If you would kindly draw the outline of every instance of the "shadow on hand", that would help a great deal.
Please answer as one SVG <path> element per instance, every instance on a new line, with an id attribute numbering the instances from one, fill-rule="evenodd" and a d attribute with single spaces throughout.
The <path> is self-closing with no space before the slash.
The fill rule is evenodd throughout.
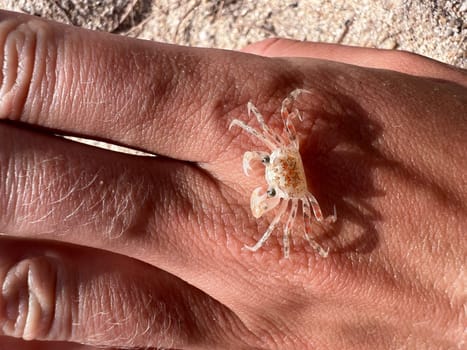
<path id="1" fill-rule="evenodd" d="M 330 247 L 331 252 L 356 252 L 367 253 L 373 250 L 377 245 L 379 240 L 375 222 L 382 219 L 380 212 L 373 207 L 370 200 L 374 197 L 384 196 L 385 192 L 375 184 L 373 177 L 374 170 L 382 166 L 392 166 L 394 162 L 384 157 L 377 147 L 378 141 L 382 135 L 382 127 L 367 117 L 368 113 L 349 97 L 320 93 L 317 97 L 313 91 L 313 103 L 307 112 L 312 116 L 303 115 L 305 119 L 309 117 L 315 122 L 309 136 L 301 147 L 302 157 L 307 174 L 311 174 L 312 183 L 310 188 L 322 205 L 324 213 L 332 213 L 332 206 L 336 205 L 338 221 L 329 227 L 319 227 L 315 225 L 314 230 L 326 232 L 319 239 L 324 245 Z M 342 232 L 343 220 L 351 222 L 361 229 L 356 232 Z M 325 198 L 326 202 L 318 199 Z"/>
<path id="2" fill-rule="evenodd" d="M 321 237 L 323 245 L 331 247 L 331 252 L 353 252 L 368 253 L 378 245 L 379 240 L 376 223 L 385 217 L 374 207 L 372 198 L 385 196 L 384 185 L 375 181 L 374 172 L 379 169 L 386 169 L 397 180 L 428 192 L 442 205 L 465 209 L 465 204 L 459 201 L 458 197 L 443 179 L 437 179 L 435 175 L 423 172 L 411 158 L 407 158 L 405 154 L 394 156 L 391 151 L 383 146 L 382 138 L 385 131 L 374 119 L 368 117 L 369 113 L 351 98 L 347 96 L 328 93 L 319 93 L 312 91 L 312 98 L 307 98 L 308 109 L 303 109 L 310 115 L 304 115 L 304 119 L 314 120 L 314 125 L 301 147 L 301 153 L 306 171 L 312 181 L 310 188 L 318 199 L 325 198 L 326 202 L 322 201 L 324 213 L 332 213 L 332 204 L 336 204 L 338 219 L 337 223 L 329 228 L 321 228 L 325 233 Z M 342 232 L 342 224 L 344 220 L 356 225 L 361 229 L 351 232 Z M 413 117 L 413 124 L 418 121 Z M 417 127 L 416 123 L 410 127 Z"/>

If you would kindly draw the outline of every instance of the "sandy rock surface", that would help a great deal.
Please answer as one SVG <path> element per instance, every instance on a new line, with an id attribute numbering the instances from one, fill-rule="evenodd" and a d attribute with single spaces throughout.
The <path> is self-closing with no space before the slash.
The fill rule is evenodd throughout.
<path id="1" fill-rule="evenodd" d="M 0 8 L 24 12 L 79 26 L 147 39 L 184 45 L 236 49 L 265 38 L 278 36 L 303 40 L 319 41 L 371 47 L 407 50 L 467 69 L 467 0 L 431 0 L 427 1 L 405 0 L 382 0 L 378 1 L 364 0 L 260 0 L 256 1 L 236 0 L 194 0 L 180 1 L 158 0 L 101 0 L 97 1 L 85 0 L 0 0 Z"/>

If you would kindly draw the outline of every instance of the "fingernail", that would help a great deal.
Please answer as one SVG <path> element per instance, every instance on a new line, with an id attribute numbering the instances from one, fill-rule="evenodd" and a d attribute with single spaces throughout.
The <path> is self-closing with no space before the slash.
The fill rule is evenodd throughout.
<path id="1" fill-rule="evenodd" d="M 22 338 L 28 340 L 43 338 L 48 329 L 53 316 L 54 306 L 54 296 L 55 274 L 53 268 L 50 263 L 46 258 L 38 257 L 23 260 L 11 267 L 6 274 L 3 283 L 0 304 L 3 310 L 0 310 L 0 323 L 4 334 L 10 336 Z"/>

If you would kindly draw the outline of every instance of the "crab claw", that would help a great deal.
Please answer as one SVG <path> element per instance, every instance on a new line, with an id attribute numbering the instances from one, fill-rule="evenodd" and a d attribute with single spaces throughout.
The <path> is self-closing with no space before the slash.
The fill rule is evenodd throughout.
<path id="1" fill-rule="evenodd" d="M 276 207 L 280 201 L 280 196 L 269 197 L 266 191 L 262 194 L 259 193 L 264 189 L 262 187 L 257 187 L 252 193 L 250 201 L 250 205 L 252 213 L 255 218 L 259 218 L 265 213 Z"/>
<path id="2" fill-rule="evenodd" d="M 243 170 L 245 174 L 245 175 L 249 176 L 249 171 L 251 170 L 251 166 L 250 164 L 253 160 L 258 161 L 264 161 L 265 158 L 269 159 L 269 154 L 265 152 L 257 151 L 248 151 L 244 153 L 243 160 Z"/>
<path id="3" fill-rule="evenodd" d="M 245 152 L 243 159 L 243 170 L 245 175 L 248 176 L 249 176 L 249 172 L 251 169 L 250 163 L 252 158 L 252 152 Z"/>

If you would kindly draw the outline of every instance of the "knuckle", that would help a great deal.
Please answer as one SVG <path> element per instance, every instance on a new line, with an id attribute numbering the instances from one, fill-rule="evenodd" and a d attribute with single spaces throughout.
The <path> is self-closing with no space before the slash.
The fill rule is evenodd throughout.
<path id="1" fill-rule="evenodd" d="M 47 339 L 50 335 L 56 314 L 56 291 L 57 273 L 55 265 L 49 257 L 30 257 L 8 264 L 4 264 L 0 265 L 0 281 L 2 287 L 0 297 L 0 332 L 6 335 L 26 339 L 24 340 L 41 339 Z"/>
<path id="2" fill-rule="evenodd" d="M 416 62 L 420 60 L 422 57 L 414 53 L 408 51 L 404 51 L 402 50 L 396 52 L 399 59 L 406 63 Z"/>
<path id="3" fill-rule="evenodd" d="M 32 103 L 27 104 L 28 96 L 34 96 L 35 92 L 48 89 L 42 86 L 46 77 L 50 79 L 54 76 L 52 67 L 47 71 L 47 64 L 53 61 L 56 51 L 51 39 L 52 33 L 50 25 L 45 22 L 35 19 L 25 21 L 14 18 L 6 20 L 0 23 L 0 62 L 1 66 L 0 77 L 1 81 L 0 92 L 0 118 L 20 119 L 27 108 L 33 110 Z M 36 104 L 40 104 L 38 98 Z"/>
<path id="4" fill-rule="evenodd" d="M 397 68 L 404 69 L 410 71 L 415 66 L 426 63 L 430 60 L 429 59 L 412 52 L 400 50 L 401 51 L 391 51 L 387 52 L 388 57 L 392 63 L 393 61 Z"/>

